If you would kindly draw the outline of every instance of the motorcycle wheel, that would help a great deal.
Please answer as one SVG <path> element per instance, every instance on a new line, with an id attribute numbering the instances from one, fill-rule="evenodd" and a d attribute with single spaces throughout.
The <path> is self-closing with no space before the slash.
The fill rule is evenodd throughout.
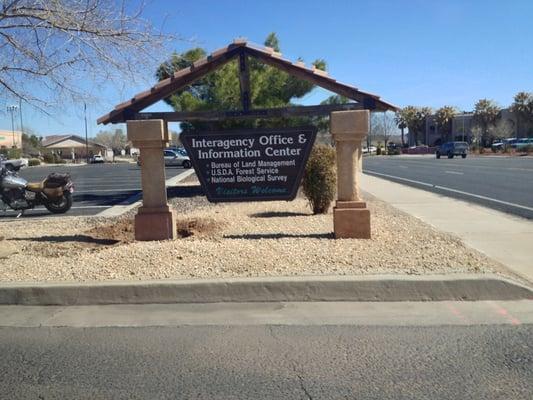
<path id="1" fill-rule="evenodd" d="M 51 212 L 56 214 L 60 214 L 65 213 L 72 207 L 73 200 L 72 199 L 72 194 L 66 191 L 63 196 L 55 201 L 44 202 L 44 206 Z"/>

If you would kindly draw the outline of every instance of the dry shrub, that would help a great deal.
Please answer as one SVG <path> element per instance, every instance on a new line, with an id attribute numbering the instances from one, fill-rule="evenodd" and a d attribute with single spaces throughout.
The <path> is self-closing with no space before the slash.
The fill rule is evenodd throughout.
<path id="1" fill-rule="evenodd" d="M 209 236 L 211 235 L 220 229 L 221 225 L 220 221 L 216 221 L 212 219 L 208 218 L 191 218 L 189 219 L 183 219 L 177 221 L 177 230 L 178 236 L 182 237 L 182 238 L 196 235 L 197 236 Z"/>
<path id="2" fill-rule="evenodd" d="M 134 242 L 134 226 L 133 219 L 127 218 L 117 220 L 115 223 L 105 225 L 101 225 L 91 229 L 86 233 L 96 239 L 108 240 L 112 241 L 116 241 L 115 244 L 120 242 L 125 243 Z"/>
<path id="3" fill-rule="evenodd" d="M 120 219 L 112 224 L 100 226 L 90 229 L 87 233 L 95 239 L 104 240 L 110 240 L 109 244 L 122 243 L 129 243 L 134 241 L 134 219 Z M 210 236 L 220 228 L 220 222 L 207 218 L 187 218 L 185 219 L 178 219 L 176 222 L 178 237 L 184 238 L 191 236 Z"/>
<path id="4" fill-rule="evenodd" d="M 315 145 L 312 150 L 308 161 L 305 168 L 305 174 L 303 180 L 303 191 L 310 204 L 314 214 L 327 213 L 331 203 L 334 199 L 336 186 L 335 155 L 335 151 L 331 146 L 325 145 Z"/>

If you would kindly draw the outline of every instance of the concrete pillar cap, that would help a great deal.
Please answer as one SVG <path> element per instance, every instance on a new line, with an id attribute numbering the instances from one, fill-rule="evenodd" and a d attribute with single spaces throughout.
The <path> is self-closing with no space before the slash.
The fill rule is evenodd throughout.
<path id="1" fill-rule="evenodd" d="M 154 142 L 164 142 L 168 141 L 168 135 L 166 132 L 164 120 L 156 119 L 158 120 L 127 120 L 127 139 L 142 147 L 142 142 L 153 142 L 147 146 L 152 147 Z"/>
<path id="2" fill-rule="evenodd" d="M 369 110 L 350 110 L 348 111 L 337 111 L 331 113 L 330 124 L 330 133 L 340 140 L 350 140 L 349 137 L 354 135 L 354 141 L 356 138 L 361 138 L 367 135 L 369 131 Z"/>

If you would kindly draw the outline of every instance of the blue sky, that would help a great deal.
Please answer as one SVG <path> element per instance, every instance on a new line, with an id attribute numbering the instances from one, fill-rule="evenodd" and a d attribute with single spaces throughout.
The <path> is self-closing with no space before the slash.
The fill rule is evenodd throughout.
<path id="1" fill-rule="evenodd" d="M 175 2 L 149 1 L 145 16 L 159 26 L 164 20 L 165 31 L 193 40 L 176 42 L 173 48 L 179 52 L 198 45 L 212 51 L 229 43 L 236 37 L 241 36 L 260 44 L 270 32 L 277 32 L 284 57 L 293 60 L 301 56 L 307 63 L 321 57 L 327 61 L 329 74 L 338 80 L 379 95 L 384 99 L 397 105 L 422 105 L 436 108 L 445 105 L 452 105 L 462 110 L 471 110 L 475 101 L 481 98 L 490 98 L 502 106 L 508 106 L 517 91 L 533 91 L 533 0 L 489 1 L 368 1 L 342 0 L 270 1 L 204 0 Z M 25 109 L 23 115 L 26 124 L 41 135 L 68 133 L 83 134 L 82 105 L 74 105 L 50 117 Z M 94 135 L 98 130 L 111 128 L 96 125 L 96 118 L 107 112 L 116 104 L 147 88 L 136 86 L 126 87 L 122 94 L 110 87 L 102 96 L 102 103 L 89 109 L 89 134 Z M 318 89 L 300 101 L 304 104 L 317 104 L 330 93 Z M 10 117 L 3 112 L 0 116 L 0 129 L 11 129 Z M 153 71 L 147 71 L 147 75 L 153 76 Z"/>

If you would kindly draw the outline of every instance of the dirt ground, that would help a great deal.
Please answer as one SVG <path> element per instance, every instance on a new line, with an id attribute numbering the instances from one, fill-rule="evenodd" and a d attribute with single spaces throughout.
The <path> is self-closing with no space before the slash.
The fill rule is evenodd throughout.
<path id="1" fill-rule="evenodd" d="M 0 281 L 82 281 L 202 278 L 207 277 L 241 277 L 262 276 L 383 274 L 381 273 L 418 274 L 462 272 L 487 272 L 502 271 L 502 266 L 473 250 L 464 246 L 459 239 L 437 231 L 428 225 L 376 199 L 366 196 L 372 216 L 372 240 L 333 240 L 332 214 L 312 215 L 306 200 L 300 197 L 292 202 L 233 203 L 211 204 L 201 195 L 193 180 L 178 189 L 179 196 L 170 202 L 178 212 L 178 231 L 180 238 L 172 241 L 150 242 L 135 242 L 133 234 L 133 212 L 118 218 L 74 217 L 11 220 L 0 222 L 0 248 L 15 253 L 0 259 Z"/>

